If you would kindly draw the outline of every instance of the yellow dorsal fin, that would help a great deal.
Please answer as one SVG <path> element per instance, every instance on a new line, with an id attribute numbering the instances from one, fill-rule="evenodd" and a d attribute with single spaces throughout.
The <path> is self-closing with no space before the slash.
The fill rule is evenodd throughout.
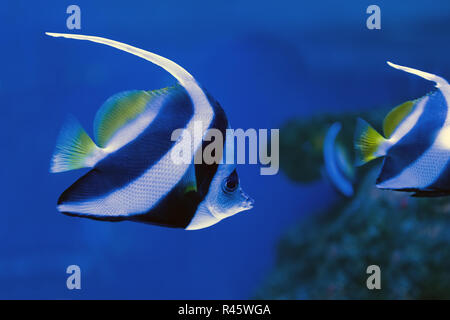
<path id="1" fill-rule="evenodd" d="M 116 131 L 126 124 L 139 116 L 146 108 L 147 103 L 149 102 L 152 96 L 145 91 L 135 90 L 131 91 L 125 91 L 114 95 L 107 100 L 98 111 L 95 118 L 94 125 L 95 140 L 100 147 L 105 147 Z"/>
<path id="2" fill-rule="evenodd" d="M 389 138 L 400 123 L 406 116 L 410 114 L 413 108 L 415 101 L 408 101 L 391 110 L 385 118 L 383 122 L 383 130 L 385 137 Z"/>
<path id="3" fill-rule="evenodd" d="M 109 142 L 116 132 L 123 127 L 131 122 L 150 109 L 156 114 L 165 101 L 172 99 L 181 90 L 181 86 L 175 85 L 176 86 L 151 91 L 135 90 L 121 92 L 110 97 L 97 112 L 94 122 L 94 133 L 97 144 L 102 148 L 106 147 Z"/>

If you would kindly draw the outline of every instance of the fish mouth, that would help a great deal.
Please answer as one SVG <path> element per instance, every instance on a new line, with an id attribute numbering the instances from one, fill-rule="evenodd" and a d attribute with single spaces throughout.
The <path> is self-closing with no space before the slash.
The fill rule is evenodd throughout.
<path id="1" fill-rule="evenodd" d="M 245 193 L 242 190 L 241 192 L 241 196 L 243 199 L 241 203 L 241 207 L 245 210 L 248 210 L 253 208 L 254 204 L 255 201 L 251 198 Z"/>

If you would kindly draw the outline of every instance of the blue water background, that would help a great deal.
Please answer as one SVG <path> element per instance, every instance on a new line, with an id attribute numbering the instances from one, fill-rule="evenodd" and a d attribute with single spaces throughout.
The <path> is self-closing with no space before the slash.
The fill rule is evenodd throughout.
<path id="1" fill-rule="evenodd" d="M 165 56 L 184 66 L 224 107 L 233 128 L 278 128 L 288 119 L 327 112 L 340 112 L 393 105 L 423 95 L 432 88 L 432 84 L 387 67 L 386 60 L 432 72 L 450 78 L 450 2 L 446 1 L 264 1 L 90 1 L 8 1 L 3 2 L 0 12 L 1 34 L 0 69 L 1 196 L 2 202 L 0 229 L 0 298 L 76 298 L 229 299 L 251 298 L 274 264 L 277 240 L 284 231 L 303 217 L 329 205 L 337 196 L 324 181 L 309 185 L 293 184 L 285 175 L 261 176 L 257 165 L 243 165 L 239 167 L 242 186 L 256 201 L 255 209 L 237 215 L 205 230 L 189 232 L 127 222 L 108 223 L 68 217 L 57 213 L 55 206 L 58 195 L 85 171 L 50 175 L 49 163 L 61 125 L 69 113 L 75 115 L 91 135 L 93 118 L 100 105 L 112 94 L 128 89 L 154 89 L 173 84 L 175 80 L 162 70 L 134 56 L 100 45 L 72 40 L 51 38 L 44 35 L 45 31 L 66 32 L 66 7 L 71 4 L 80 5 L 82 15 L 82 34 L 97 35 L 128 43 Z M 72 264 L 80 265 L 82 272 L 82 290 L 67 291 L 65 268 Z M 374 3 L 381 7 L 382 29 L 374 31 L 366 29 L 366 7 Z"/>

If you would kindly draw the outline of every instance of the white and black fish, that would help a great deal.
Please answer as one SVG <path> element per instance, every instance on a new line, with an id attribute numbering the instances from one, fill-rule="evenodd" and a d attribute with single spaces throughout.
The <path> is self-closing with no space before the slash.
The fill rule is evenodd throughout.
<path id="1" fill-rule="evenodd" d="M 230 126 L 222 108 L 197 82 L 187 71 L 172 61 L 160 56 L 122 43 L 99 37 L 70 34 L 46 33 L 50 36 L 86 40 L 103 44 L 131 53 L 162 67 L 178 80 L 179 84 L 172 87 L 152 91 L 136 90 L 121 92 L 109 98 L 98 111 L 94 123 L 94 142 L 74 119 L 70 119 L 62 130 L 51 163 L 51 172 L 61 172 L 81 168 L 92 168 L 60 196 L 57 207 L 60 212 L 69 215 L 109 221 L 128 220 L 164 226 L 193 230 L 208 227 L 225 218 L 252 207 L 253 201 L 241 189 L 235 165 L 220 163 L 207 164 L 202 162 L 173 163 L 171 152 L 185 143 L 184 139 L 172 139 L 173 132 L 180 128 L 190 132 L 200 129 L 200 138 L 188 143 L 193 155 L 206 147 L 209 143 L 205 136 L 209 129 L 214 128 L 223 134 L 225 146 L 226 129 Z"/>
<path id="2" fill-rule="evenodd" d="M 401 66 L 388 62 L 390 66 L 419 76 L 436 83 L 437 90 L 421 98 L 403 103 L 392 110 L 386 117 L 383 123 L 384 137 L 363 120 L 358 119 L 355 141 L 355 147 L 359 165 L 379 157 L 384 157 L 382 169 L 376 183 L 378 188 L 385 189 L 414 192 L 414 196 L 437 196 L 450 195 L 450 111 L 449 107 L 450 97 L 450 87 L 446 80 L 436 75 L 410 68 Z"/>

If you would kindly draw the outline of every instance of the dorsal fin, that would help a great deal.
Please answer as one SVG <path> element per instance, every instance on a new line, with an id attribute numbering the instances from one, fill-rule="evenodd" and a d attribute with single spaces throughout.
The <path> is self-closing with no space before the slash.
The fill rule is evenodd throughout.
<path id="1" fill-rule="evenodd" d="M 118 131 L 125 126 L 130 124 L 148 111 L 152 113 L 148 115 L 147 122 L 151 122 L 152 118 L 158 113 L 159 109 L 162 105 L 162 100 L 169 98 L 170 95 L 180 89 L 179 85 L 175 86 L 151 91 L 135 90 L 121 92 L 110 97 L 102 106 L 97 113 L 94 122 L 94 136 L 97 143 L 100 147 L 105 148 Z M 136 125 L 147 126 L 149 123 L 136 124 Z"/>
<path id="2" fill-rule="evenodd" d="M 94 124 L 94 136 L 97 143 L 100 147 L 104 148 L 116 132 L 122 127 L 133 120 L 135 120 L 146 108 L 147 104 L 152 97 L 145 91 L 134 90 L 132 91 L 126 91 L 118 93 L 108 98 L 98 111 L 95 117 Z"/>
<path id="3" fill-rule="evenodd" d="M 100 37 L 94 36 L 90 36 L 78 34 L 74 34 L 54 33 L 46 32 L 45 34 L 49 36 L 91 41 L 113 47 L 140 57 L 157 65 L 163 68 L 173 76 L 185 87 L 190 82 L 195 81 L 193 77 L 183 68 L 174 62 L 168 59 L 153 53 L 116 41 Z M 195 92 L 187 90 L 190 95 L 195 93 Z M 198 85 L 196 85 L 196 89 L 199 89 Z"/>
<path id="4" fill-rule="evenodd" d="M 428 73 L 423 71 L 408 67 L 398 65 L 391 62 L 387 61 L 387 64 L 392 67 L 409 73 L 414 74 L 427 80 L 435 82 L 437 88 L 448 87 L 449 85 L 447 81 L 443 78 L 434 74 Z"/>
<path id="5" fill-rule="evenodd" d="M 413 108 L 415 101 L 408 101 L 391 110 L 385 118 L 383 122 L 383 128 L 384 136 L 388 138 L 391 136 L 394 131 L 405 117 L 410 114 Z"/>

